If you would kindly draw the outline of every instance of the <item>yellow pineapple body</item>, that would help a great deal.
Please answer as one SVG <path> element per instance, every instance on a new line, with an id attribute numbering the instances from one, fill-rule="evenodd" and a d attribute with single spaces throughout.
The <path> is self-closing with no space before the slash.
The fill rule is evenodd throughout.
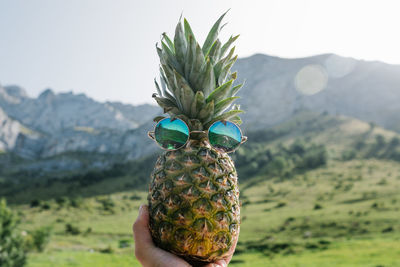
<path id="1" fill-rule="evenodd" d="M 238 238 L 240 219 L 239 194 L 236 171 L 232 160 L 226 153 L 222 153 L 212 148 L 207 141 L 200 141 L 190 140 L 185 148 L 175 151 L 167 151 L 158 158 L 152 177 L 149 195 L 150 223 L 153 239 L 158 246 L 190 260 L 212 262 L 222 258 L 228 253 L 234 241 Z"/>

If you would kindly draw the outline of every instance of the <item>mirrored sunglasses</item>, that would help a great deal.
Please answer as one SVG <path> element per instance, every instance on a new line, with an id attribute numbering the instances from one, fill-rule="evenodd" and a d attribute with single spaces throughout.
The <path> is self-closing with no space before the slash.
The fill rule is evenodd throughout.
<path id="1" fill-rule="evenodd" d="M 229 153 L 234 151 L 243 143 L 247 140 L 247 137 L 242 135 L 241 129 L 234 123 L 229 121 L 217 121 L 212 124 L 207 131 L 189 131 L 189 128 L 185 122 L 178 118 L 170 119 L 172 118 L 164 118 L 157 123 L 154 131 L 148 133 L 149 137 L 156 141 L 160 147 L 166 150 L 176 150 L 184 147 L 189 140 L 190 134 L 199 133 L 207 134 L 210 144 L 215 148 L 224 152 Z"/>

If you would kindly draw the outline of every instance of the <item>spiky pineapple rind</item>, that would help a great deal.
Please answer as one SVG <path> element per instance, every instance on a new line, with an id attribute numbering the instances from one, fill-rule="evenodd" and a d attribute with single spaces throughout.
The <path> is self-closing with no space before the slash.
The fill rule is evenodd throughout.
<path id="1" fill-rule="evenodd" d="M 239 233 L 240 218 L 239 195 L 236 170 L 231 159 L 226 153 L 222 153 L 212 148 L 207 141 L 200 141 L 191 140 L 184 149 L 176 151 L 169 151 L 160 156 L 156 164 L 152 177 L 149 195 L 150 227 L 154 241 L 159 247 L 170 251 L 189 260 L 213 262 L 226 256 Z"/>

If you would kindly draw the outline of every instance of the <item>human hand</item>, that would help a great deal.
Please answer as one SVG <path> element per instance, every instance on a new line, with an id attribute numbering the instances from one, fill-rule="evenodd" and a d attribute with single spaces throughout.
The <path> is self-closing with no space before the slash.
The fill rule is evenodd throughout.
<path id="1" fill-rule="evenodd" d="M 152 240 L 151 234 L 149 228 L 149 214 L 147 205 L 142 205 L 139 210 L 139 214 L 133 226 L 133 230 L 135 243 L 135 256 L 144 267 L 187 267 L 191 266 L 190 264 L 181 258 L 173 254 L 163 250 L 155 246 Z M 222 260 L 212 263 L 206 265 L 203 267 L 226 267 L 229 263 L 232 257 L 234 251 L 236 247 L 237 240 L 235 240 L 234 244 L 229 252 L 229 256 Z"/>

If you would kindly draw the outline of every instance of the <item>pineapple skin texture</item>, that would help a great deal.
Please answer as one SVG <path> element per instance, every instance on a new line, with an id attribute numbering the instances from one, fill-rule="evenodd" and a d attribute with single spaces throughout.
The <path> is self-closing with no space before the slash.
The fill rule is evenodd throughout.
<path id="1" fill-rule="evenodd" d="M 223 258 L 233 251 L 229 251 L 238 237 L 240 229 L 240 214 L 239 193 L 236 170 L 233 162 L 228 155 L 212 148 L 208 141 L 204 140 L 190 140 L 185 147 L 175 151 L 167 151 L 160 155 L 157 161 L 151 177 L 148 196 L 150 217 L 150 228 L 154 243 L 161 248 L 182 257 L 190 262 L 213 262 Z"/>

